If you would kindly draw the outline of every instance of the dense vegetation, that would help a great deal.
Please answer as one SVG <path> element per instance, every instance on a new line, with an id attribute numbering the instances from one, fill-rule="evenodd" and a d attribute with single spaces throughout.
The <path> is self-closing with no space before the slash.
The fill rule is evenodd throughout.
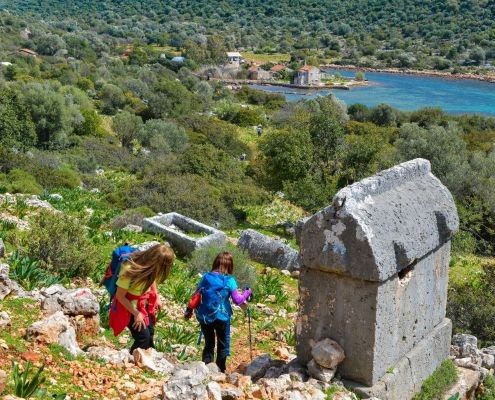
<path id="1" fill-rule="evenodd" d="M 0 236 L 8 245 L 13 277 L 27 286 L 89 276 L 98 281 L 112 248 L 126 240 L 141 241 L 150 238 L 121 229 L 157 212 L 176 211 L 217 226 L 236 237 L 240 228 L 251 227 L 295 241 L 285 233 L 284 226 L 329 204 L 337 190 L 375 172 L 411 158 L 422 157 L 431 160 L 433 171 L 453 192 L 461 219 L 461 229 L 454 241 L 454 268 L 477 270 L 476 276 L 466 282 L 467 273 L 451 284 L 449 311 L 456 329 L 477 334 L 484 341 L 494 340 L 495 307 L 492 300 L 493 280 L 489 257 L 495 256 L 495 156 L 492 145 L 495 135 L 495 119 L 478 116 L 450 116 L 435 108 L 403 113 L 383 104 L 371 109 L 359 104 L 348 107 L 331 96 L 288 104 L 283 97 L 249 89 L 231 90 L 214 81 L 202 81 L 192 72 L 199 64 L 222 61 L 226 49 L 233 46 L 275 51 L 313 52 L 345 58 L 355 53 L 361 61 L 361 44 L 369 41 L 377 48 L 365 57 L 380 59 L 379 54 L 393 54 L 390 63 L 395 65 L 397 56 L 413 47 L 418 66 L 427 66 L 436 57 L 436 46 L 456 47 L 454 63 L 465 63 L 468 50 L 475 42 L 487 56 L 492 45 L 489 4 L 454 2 L 425 6 L 418 2 L 411 8 L 434 10 L 451 21 L 440 28 L 453 30 L 440 42 L 436 26 L 425 27 L 421 12 L 408 11 L 402 18 L 399 10 L 364 12 L 375 3 L 359 4 L 364 11 L 335 30 L 329 13 L 299 13 L 297 7 L 289 8 L 285 2 L 250 4 L 249 12 L 229 11 L 230 3 L 221 3 L 210 16 L 200 16 L 216 3 L 198 9 L 194 4 L 169 2 L 153 9 L 154 2 L 85 2 L 35 2 L 21 1 L 0 13 L 0 183 L 0 192 L 35 194 L 52 204 L 61 214 L 39 213 L 34 215 L 24 200 L 1 203 Z M 185 270 L 176 270 L 172 285 L 162 290 L 171 299 L 182 304 L 191 292 L 192 274 Z M 259 279 L 261 302 L 274 293 L 288 311 L 296 310 L 278 280 L 269 274 Z M 191 342 L 194 335 L 167 321 L 166 337 L 179 337 Z M 191 262 L 192 271 L 200 271 L 212 254 L 196 254 Z M 30 220 L 31 232 L 21 231 L 4 214 Z M 328 32 L 329 43 L 299 44 L 327 36 L 313 35 L 319 25 Z M 190 58 L 182 67 L 169 60 L 181 50 Z M 410 29 L 390 30 L 387 24 L 398 23 L 410 17 Z M 23 46 L 38 51 L 39 57 L 22 56 L 16 51 Z M 462 15 L 467 32 L 461 39 L 456 18 Z M 336 5 L 332 13 L 352 12 L 353 1 L 347 7 Z M 254 271 L 246 266 L 242 280 L 253 282 Z M 276 30 L 269 35 L 257 25 L 266 22 Z M 263 135 L 258 138 L 254 125 L 263 124 Z M 27 27 L 32 32 L 27 39 L 19 34 Z M 441 24 L 436 13 L 427 24 Z M 280 34 L 292 41 L 284 49 Z M 379 36 L 377 27 L 395 34 Z M 476 13 L 478 24 L 469 22 Z M 164 350 L 172 345 L 163 339 Z M 304 11 L 309 3 L 298 3 Z M 222 38 L 216 34 L 227 29 Z"/>
<path id="2" fill-rule="evenodd" d="M 475 1 L 471 0 L 391 1 L 382 0 L 364 1 L 263 1 L 225 1 L 185 0 L 139 2 L 134 0 L 116 1 L 44 1 L 23 0 L 15 2 L 0 0 L 0 6 L 19 15 L 41 15 L 57 27 L 56 36 L 47 37 L 37 48 L 46 53 L 52 53 L 65 43 L 78 46 L 75 52 L 84 52 L 83 40 L 94 40 L 97 33 L 116 41 L 131 42 L 147 45 L 171 46 L 183 52 L 195 62 L 212 62 L 220 60 L 226 47 L 273 53 L 277 52 L 288 53 L 317 62 L 327 60 L 366 66 L 385 66 L 445 69 L 457 66 L 483 65 L 495 59 L 494 4 L 491 0 Z"/>

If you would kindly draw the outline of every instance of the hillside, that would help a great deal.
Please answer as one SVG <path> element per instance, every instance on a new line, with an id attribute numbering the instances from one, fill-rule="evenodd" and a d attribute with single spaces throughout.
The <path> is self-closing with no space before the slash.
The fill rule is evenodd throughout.
<path id="1" fill-rule="evenodd" d="M 61 398 L 116 398 L 120 395 L 138 398 L 151 386 L 147 399 L 157 396 L 173 369 L 177 376 L 200 374 L 202 394 L 214 376 L 232 390 L 260 399 L 274 381 L 278 389 L 305 394 L 311 390 L 330 399 L 354 399 L 354 395 L 340 385 L 338 375 L 333 384 L 314 379 L 308 383 L 306 371 L 286 362 L 294 356 L 294 329 L 298 298 L 298 275 L 271 269 L 269 264 L 252 261 L 234 245 L 244 230 L 254 229 L 296 250 L 295 223 L 329 205 L 337 191 L 387 168 L 418 157 L 430 160 L 433 172 L 451 192 L 461 221 L 453 240 L 447 316 L 452 319 L 454 332 L 477 335 L 480 349 L 495 343 L 495 298 L 492 291 L 495 284 L 495 119 L 477 115 L 450 115 L 434 107 L 404 113 L 384 103 L 371 108 L 358 104 L 348 106 L 331 95 L 289 103 L 283 96 L 198 77 L 197 69 L 224 61 L 226 48 L 242 47 L 261 51 L 302 52 L 317 59 L 336 58 L 343 61 L 365 41 L 377 49 L 373 56 L 392 53 L 391 64 L 405 48 L 430 67 L 438 47 L 459 49 L 454 63 L 465 64 L 464 56 L 479 45 L 485 54 L 490 54 L 493 3 L 471 2 L 427 4 L 418 1 L 405 12 L 364 2 L 348 2 L 328 13 L 320 10 L 324 2 L 224 3 L 0 1 L 0 219 L 0 294 L 0 377 L 6 384 L 4 395 L 15 393 L 16 362 L 24 369 L 31 360 L 37 369 L 46 363 L 44 390 Z M 157 330 L 158 363 L 168 371 L 144 371 L 126 353 L 121 365 L 108 367 L 96 346 L 118 358 L 130 339 L 128 335 L 115 339 L 107 327 L 106 294 L 99 285 L 113 249 L 127 241 L 136 244 L 164 238 L 138 229 L 144 218 L 174 211 L 224 231 L 229 239 L 225 248 L 236 253 L 236 275 L 256 288 L 252 306 L 254 354 L 269 353 L 273 359 L 262 364 L 286 375 L 258 386 L 232 372 L 244 370 L 250 357 L 245 313 L 237 309 L 227 378 L 201 366 L 196 322 L 182 320 L 182 310 L 201 272 L 210 267 L 214 250 L 178 257 L 168 280 L 158 288 L 167 310 L 160 315 Z M 81 353 L 72 354 L 55 343 L 38 343 L 26 330 L 44 317 L 41 302 L 59 305 L 59 295 L 67 292 L 92 297 L 88 323 L 83 314 L 63 313 L 57 323 L 70 332 L 68 318 L 79 328 L 87 322 L 92 332 L 76 331 Z M 456 356 L 471 351 L 478 367 L 495 368 L 490 348 L 483 353 L 471 343 Z M 438 372 L 448 376 L 429 381 L 453 383 L 452 362 Z M 436 32 L 451 18 L 451 32 L 440 42 Z M 403 21 L 408 19 L 418 28 L 410 38 Z M 334 33 L 328 14 L 343 20 Z M 187 58 L 181 65 L 171 59 L 182 52 Z M 396 37 L 387 36 L 397 22 L 401 27 Z M 3 298 L 5 281 L 14 288 Z M 311 43 L 328 35 L 328 43 Z M 333 380 L 335 368 L 324 379 Z M 38 398 L 46 398 L 46 392 L 37 392 Z M 353 13 L 361 17 L 344 19 Z M 493 391 L 489 378 L 485 386 Z"/>
<path id="2" fill-rule="evenodd" d="M 22 16 L 41 16 L 49 21 L 65 20 L 76 31 L 82 27 L 119 38 L 184 48 L 193 57 L 194 47 L 225 47 L 231 49 L 240 48 L 265 52 L 283 52 L 313 60 L 334 61 L 350 64 L 368 66 L 447 69 L 453 66 L 477 66 L 495 59 L 495 40 L 493 36 L 495 7 L 492 1 L 453 0 L 449 1 L 386 1 L 382 0 L 364 1 L 234 1 L 160 1 L 138 2 L 130 0 L 97 2 L 83 1 L 24 1 L 15 2 L 1 1 L 0 6 Z M 213 43 L 207 43 L 207 38 L 214 35 Z"/>

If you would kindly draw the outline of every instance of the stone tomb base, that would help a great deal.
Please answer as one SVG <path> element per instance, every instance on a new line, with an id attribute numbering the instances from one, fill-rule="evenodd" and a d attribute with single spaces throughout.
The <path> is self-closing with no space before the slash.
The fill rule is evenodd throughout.
<path id="1" fill-rule="evenodd" d="M 373 387 L 367 387 L 351 381 L 344 381 L 344 383 L 350 387 L 357 393 L 366 397 L 376 397 L 382 400 L 408 400 L 412 398 L 414 394 L 420 391 L 423 381 L 431 375 L 449 355 L 452 325 L 450 319 L 445 319 L 439 324 L 422 340 L 393 367 L 393 373 L 391 371 L 385 375 Z"/>

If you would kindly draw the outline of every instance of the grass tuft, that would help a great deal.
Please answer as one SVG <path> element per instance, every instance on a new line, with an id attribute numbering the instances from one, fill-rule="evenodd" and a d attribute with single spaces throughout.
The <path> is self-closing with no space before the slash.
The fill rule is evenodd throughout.
<path id="1" fill-rule="evenodd" d="M 458 372 L 452 360 L 446 359 L 433 373 L 433 374 L 424 381 L 420 392 L 413 397 L 413 400 L 431 400 L 442 399 L 444 394 L 457 380 L 458 376 Z"/>

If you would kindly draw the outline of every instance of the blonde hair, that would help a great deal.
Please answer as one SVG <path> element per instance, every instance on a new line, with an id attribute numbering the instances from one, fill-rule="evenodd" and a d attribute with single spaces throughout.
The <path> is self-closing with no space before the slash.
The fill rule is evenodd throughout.
<path id="1" fill-rule="evenodd" d="M 217 271 L 223 274 L 227 274 L 231 275 L 233 272 L 233 257 L 231 253 L 226 251 L 225 251 L 218 254 L 215 259 L 212 266 L 212 271 Z"/>
<path id="2" fill-rule="evenodd" d="M 158 284 L 162 283 L 168 276 L 175 258 L 175 255 L 172 249 L 168 246 L 157 244 L 144 251 L 133 252 L 128 261 L 131 265 L 125 276 L 129 278 L 134 285 L 139 286 L 143 286 L 145 292 L 152 286 L 155 281 Z"/>

